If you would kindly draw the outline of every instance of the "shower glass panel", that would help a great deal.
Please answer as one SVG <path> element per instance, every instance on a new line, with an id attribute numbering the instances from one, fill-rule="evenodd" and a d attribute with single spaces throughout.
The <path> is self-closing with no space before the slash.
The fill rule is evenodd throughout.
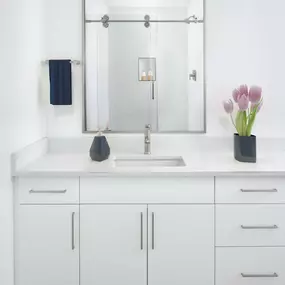
<path id="1" fill-rule="evenodd" d="M 132 132 L 143 131 L 146 124 L 156 125 L 152 118 L 158 116 L 153 116 L 151 111 L 153 102 L 151 102 L 151 83 L 147 81 L 141 81 L 138 76 L 139 68 L 139 58 L 147 58 L 151 56 L 151 29 L 147 29 L 140 23 L 117 23 L 109 25 L 109 96 L 110 118 L 109 126 L 112 131 L 127 132 Z M 135 16 L 121 13 L 111 15 L 112 19 L 120 20 L 121 19 L 131 19 Z M 147 78 L 148 70 L 143 71 Z M 144 17 L 143 14 L 135 17 Z"/>
<path id="2" fill-rule="evenodd" d="M 157 81 L 158 115 L 158 130 L 162 132 L 173 131 L 183 131 L 188 130 L 188 114 L 189 110 L 188 93 L 188 39 L 188 25 L 175 25 L 172 23 L 165 23 L 163 24 L 156 24 L 156 36 L 155 34 L 156 50 L 155 55 L 157 59 Z M 168 9 L 160 9 L 157 11 L 159 18 L 166 19 L 172 17 L 176 19 L 183 19 L 187 17 L 187 10 L 183 8 L 174 8 L 170 10 Z"/>

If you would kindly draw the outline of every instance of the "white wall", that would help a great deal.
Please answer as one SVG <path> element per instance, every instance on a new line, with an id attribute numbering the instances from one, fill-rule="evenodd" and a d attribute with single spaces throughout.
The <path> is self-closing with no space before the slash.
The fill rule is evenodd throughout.
<path id="1" fill-rule="evenodd" d="M 241 83 L 258 84 L 262 86 L 264 91 L 265 101 L 264 107 L 257 120 L 257 124 L 255 130 L 257 135 L 270 136 L 284 136 L 284 123 L 285 118 L 284 105 L 285 101 L 283 85 L 284 79 L 285 51 L 285 41 L 282 35 L 282 29 L 285 24 L 285 19 L 283 13 L 285 6 L 285 2 L 281 0 L 268 1 L 266 0 L 214 0 L 216 1 L 207 0 L 207 44 L 207 88 L 208 106 L 207 110 L 208 122 L 208 130 L 210 135 L 221 135 L 228 134 L 227 130 L 222 126 L 226 125 L 223 118 L 220 101 L 229 95 L 233 87 Z"/>
<path id="2" fill-rule="evenodd" d="M 13 194 L 10 173 L 10 156 L 12 152 L 40 138 L 45 135 L 45 126 L 38 96 L 38 82 L 39 66 L 41 50 L 41 1 L 37 0 L 0 0 L 0 32 L 1 36 L 0 53 L 0 84 L 1 88 L 0 99 L 0 129 L 1 133 L 0 142 L 0 252 L 0 284 L 13 285 Z"/>
<path id="3" fill-rule="evenodd" d="M 255 84 L 260 84 L 264 88 L 265 105 L 257 120 L 255 133 L 260 136 L 283 136 L 283 123 L 285 119 L 283 92 L 283 68 L 285 61 L 284 51 L 285 47 L 285 42 L 282 38 L 282 28 L 285 24 L 285 20 L 282 14 L 285 8 L 285 2 L 281 0 L 270 1 L 266 0 L 206 0 L 206 68 L 207 90 L 207 127 L 208 135 L 231 135 L 232 131 L 228 118 L 224 115 L 221 103 L 222 100 L 230 96 L 233 88 L 242 83 Z M 52 24 L 47 27 L 45 35 L 47 40 L 53 37 L 56 41 L 46 42 L 46 54 L 57 56 L 63 55 L 76 58 L 81 58 L 81 11 L 80 6 L 81 0 L 62 0 L 59 6 L 57 0 L 46 0 L 46 21 L 52 18 Z M 78 100 L 68 114 L 65 110 L 60 110 L 55 114 L 54 110 L 49 112 L 49 136 L 74 136 L 81 135 L 81 103 L 82 95 L 80 88 L 82 82 L 78 78 L 77 85 L 78 91 L 75 95 Z"/>
<path id="4" fill-rule="evenodd" d="M 69 58 L 77 60 L 81 60 L 82 54 L 82 0 L 44 0 L 44 10 L 45 12 L 43 18 L 44 26 L 43 55 L 43 59 Z M 43 96 L 44 96 L 47 104 L 48 135 L 53 136 L 74 136 L 81 135 L 82 127 L 82 82 L 81 67 L 73 66 L 73 106 L 55 106 L 49 105 L 49 89 L 45 88 Z M 48 66 L 42 69 L 42 79 L 44 82 L 44 86 L 48 86 Z"/>

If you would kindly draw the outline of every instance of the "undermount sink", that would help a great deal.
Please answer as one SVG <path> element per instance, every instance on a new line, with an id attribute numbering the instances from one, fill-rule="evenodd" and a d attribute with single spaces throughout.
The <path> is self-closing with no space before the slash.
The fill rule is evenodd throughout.
<path id="1" fill-rule="evenodd" d="M 117 167 L 181 167 L 185 166 L 185 163 L 182 157 L 173 157 L 153 156 L 142 156 L 140 157 L 119 157 L 114 159 L 115 165 Z"/>

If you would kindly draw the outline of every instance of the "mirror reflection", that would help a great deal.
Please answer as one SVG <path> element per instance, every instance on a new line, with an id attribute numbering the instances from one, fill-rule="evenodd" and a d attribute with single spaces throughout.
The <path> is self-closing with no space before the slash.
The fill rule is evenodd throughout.
<path id="1" fill-rule="evenodd" d="M 102 1 L 86 0 L 86 18 L 85 25 L 86 33 L 85 52 L 86 70 L 85 74 L 86 88 L 85 101 L 86 131 L 106 130 L 114 132 L 142 132 L 146 124 L 150 124 L 153 132 L 204 132 L 204 81 L 203 70 L 204 60 L 203 33 L 204 29 L 203 18 L 203 1 L 198 0 L 164 1 L 118 1 Z"/>

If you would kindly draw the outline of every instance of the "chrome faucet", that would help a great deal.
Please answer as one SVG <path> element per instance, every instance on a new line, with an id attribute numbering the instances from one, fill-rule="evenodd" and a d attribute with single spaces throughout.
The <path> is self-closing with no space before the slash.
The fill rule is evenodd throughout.
<path id="1" fill-rule="evenodd" d="M 151 125 L 149 124 L 145 126 L 144 139 L 144 154 L 148 155 L 151 154 Z"/>

